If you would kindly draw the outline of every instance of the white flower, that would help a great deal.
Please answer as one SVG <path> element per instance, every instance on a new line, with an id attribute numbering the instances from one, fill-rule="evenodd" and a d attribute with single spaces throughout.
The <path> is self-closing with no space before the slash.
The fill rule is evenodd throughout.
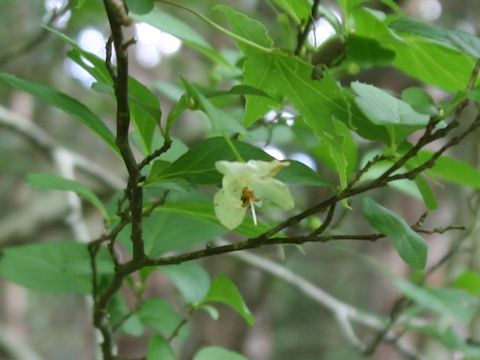
<path id="1" fill-rule="evenodd" d="M 233 229 L 240 225 L 245 217 L 248 206 L 251 206 L 254 223 L 256 224 L 256 218 L 254 204 L 264 200 L 267 200 L 286 210 L 294 208 L 294 201 L 288 189 L 285 184 L 278 180 L 273 178 L 280 169 L 290 164 L 287 162 L 280 162 L 276 160 L 270 162 L 255 160 L 251 160 L 246 162 L 217 161 L 215 165 L 217 170 L 224 175 L 222 182 L 222 188 L 214 197 L 214 207 L 216 215 L 222 225 L 229 229 Z"/>

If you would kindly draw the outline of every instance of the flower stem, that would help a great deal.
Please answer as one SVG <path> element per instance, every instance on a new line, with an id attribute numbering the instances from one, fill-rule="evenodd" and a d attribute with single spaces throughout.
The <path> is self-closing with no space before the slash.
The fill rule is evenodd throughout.
<path id="1" fill-rule="evenodd" d="M 237 161 L 241 162 L 245 162 L 245 161 L 238 151 L 229 137 L 223 132 L 222 133 L 223 137 L 234 154 L 237 160 Z"/>

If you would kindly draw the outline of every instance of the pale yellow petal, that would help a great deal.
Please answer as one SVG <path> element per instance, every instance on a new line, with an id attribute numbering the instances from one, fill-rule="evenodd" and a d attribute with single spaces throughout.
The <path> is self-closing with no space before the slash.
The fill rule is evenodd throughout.
<path id="1" fill-rule="evenodd" d="M 219 190 L 214 197 L 214 207 L 215 213 L 218 219 L 222 225 L 231 230 L 237 227 L 242 223 L 244 218 L 246 214 L 247 208 L 241 206 L 241 201 L 239 206 L 237 206 L 230 201 L 226 195 L 224 189 Z"/>
<path id="2" fill-rule="evenodd" d="M 252 182 L 251 187 L 255 195 L 263 200 L 267 200 L 284 209 L 287 210 L 293 209 L 294 205 L 294 200 L 287 186 L 283 183 L 276 179 L 270 178 L 268 179 L 259 179 Z"/>

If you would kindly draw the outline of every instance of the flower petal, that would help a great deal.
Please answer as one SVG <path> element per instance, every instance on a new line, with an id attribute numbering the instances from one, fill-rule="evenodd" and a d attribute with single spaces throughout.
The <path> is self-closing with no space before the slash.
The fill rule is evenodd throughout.
<path id="1" fill-rule="evenodd" d="M 242 162 L 218 161 L 215 164 L 217 170 L 226 176 L 241 177 L 254 177 L 269 178 L 275 176 L 278 172 L 282 168 L 290 164 L 287 162 L 281 162 L 277 160 L 269 161 L 254 160 L 250 160 L 246 163 Z"/>
<path id="2" fill-rule="evenodd" d="M 249 182 L 245 181 L 245 178 L 238 178 L 231 176 L 224 176 L 222 182 L 222 187 L 225 192 L 224 196 L 225 196 L 227 201 L 233 206 L 238 207 L 242 206 L 242 200 L 243 189 L 249 185 Z"/>
<path id="3" fill-rule="evenodd" d="M 250 164 L 250 160 L 248 163 L 242 162 L 218 161 L 215 164 L 217 170 L 221 173 L 226 176 L 239 177 L 247 177 L 256 176 L 256 168 Z"/>
<path id="4" fill-rule="evenodd" d="M 239 199 L 239 206 L 237 206 L 233 203 L 230 200 L 227 196 L 225 191 L 226 190 L 222 189 L 216 193 L 214 197 L 214 207 L 215 213 L 218 219 L 222 225 L 231 230 L 237 227 L 242 223 L 244 218 L 246 214 L 247 208 L 241 206 L 241 202 Z"/>
<path id="5" fill-rule="evenodd" d="M 252 182 L 251 187 L 255 195 L 263 200 L 267 200 L 286 210 L 291 210 L 294 206 L 294 200 L 289 190 L 285 184 L 278 180 L 273 178 L 269 178 L 267 179 L 257 179 Z"/>

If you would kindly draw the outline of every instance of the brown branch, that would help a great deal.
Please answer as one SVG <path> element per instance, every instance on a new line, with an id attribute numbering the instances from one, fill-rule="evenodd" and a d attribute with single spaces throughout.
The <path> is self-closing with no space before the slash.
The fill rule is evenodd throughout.
<path id="1" fill-rule="evenodd" d="M 327 229 L 331 222 L 335 211 L 336 203 L 330 206 L 327 216 L 323 223 L 320 227 L 310 234 L 310 236 L 313 236 L 321 234 Z"/>
<path id="2" fill-rule="evenodd" d="M 171 140 L 165 138 L 163 146 L 147 156 L 139 163 L 138 162 L 138 167 L 140 170 L 147 165 L 156 158 L 158 157 L 169 150 L 171 145 Z"/>
<path id="3" fill-rule="evenodd" d="M 419 174 L 425 170 L 434 166 L 437 159 L 447 150 L 452 147 L 456 145 L 468 135 L 474 132 L 480 125 L 480 115 L 477 115 L 475 119 L 466 130 L 459 135 L 451 138 L 449 141 L 436 152 L 434 153 L 430 159 L 421 165 L 410 171 L 404 173 L 393 175 L 389 177 L 390 181 L 394 181 L 400 179 L 413 179 Z M 442 129 L 436 132 L 440 132 Z"/>
<path id="4" fill-rule="evenodd" d="M 387 335 L 396 323 L 402 312 L 405 309 L 411 305 L 413 301 L 407 299 L 404 295 L 396 300 L 390 312 L 390 319 L 388 324 L 376 335 L 374 339 L 362 354 L 366 356 L 371 356 L 375 352 L 377 348 L 385 339 Z M 396 343 L 398 340 L 398 336 L 394 338 Z"/>
<path id="5" fill-rule="evenodd" d="M 424 212 L 420 217 L 418 221 L 417 221 L 413 227 L 414 229 L 417 228 L 421 228 L 423 226 L 424 222 L 428 215 L 428 212 Z"/>
<path id="6" fill-rule="evenodd" d="M 90 264 L 92 272 L 92 295 L 94 303 L 95 304 L 98 297 L 98 276 L 96 264 L 96 257 L 100 248 L 100 245 L 90 243 L 88 247 L 89 254 L 90 258 Z"/>
<path id="7" fill-rule="evenodd" d="M 360 180 L 360 179 L 372 166 L 381 161 L 389 159 L 388 158 L 388 157 L 384 155 L 378 154 L 372 159 L 367 162 L 362 168 L 355 172 L 348 184 L 348 187 L 351 187 Z"/>
<path id="8" fill-rule="evenodd" d="M 296 48 L 294 52 L 295 55 L 299 55 L 304 44 L 306 40 L 312 24 L 315 20 L 317 14 L 318 8 L 320 4 L 320 0 L 314 0 L 314 1 L 311 8 L 311 13 L 307 22 L 307 23 L 304 28 L 303 31 L 299 32 L 297 39 L 297 43 Z"/>
<path id="9" fill-rule="evenodd" d="M 140 298 L 139 300 L 135 306 L 119 319 L 116 323 L 112 325 L 112 332 L 116 332 L 126 321 L 138 311 L 142 304 L 142 300 Z"/>
<path id="10" fill-rule="evenodd" d="M 376 232 L 372 234 L 358 234 L 336 235 L 311 235 L 292 237 L 278 237 L 265 239 L 260 242 L 255 238 L 250 239 L 240 242 L 214 247 L 208 246 L 204 249 L 183 254 L 153 259 L 144 259 L 140 262 L 141 266 L 149 266 L 170 265 L 179 264 L 184 262 L 227 253 L 257 248 L 262 246 L 284 244 L 296 244 L 300 245 L 308 242 L 319 243 L 324 243 L 332 241 L 347 240 L 369 241 L 374 242 L 387 236 Z M 440 228 L 441 231 L 457 230 L 459 227 L 453 226 L 448 228 Z M 435 232 L 435 230 L 422 230 L 430 234 Z"/>
<path id="11" fill-rule="evenodd" d="M 105 64 L 108 71 L 113 81 L 116 82 L 117 76 L 113 65 L 111 61 L 112 57 L 112 52 L 113 40 L 112 36 L 109 36 L 106 43 L 105 50 L 106 48 L 106 53 Z"/>
<path id="12" fill-rule="evenodd" d="M 480 69 L 480 58 L 479 58 L 476 63 L 473 70 L 468 84 L 466 88 L 467 91 L 472 90 L 478 77 L 478 76 Z M 458 118 L 464 109 L 468 105 L 469 101 L 468 97 L 466 99 L 459 103 L 456 108 L 455 111 L 455 117 Z"/>
<path id="13" fill-rule="evenodd" d="M 143 216 L 146 217 L 150 216 L 150 215 L 155 209 L 164 204 L 169 193 L 169 190 L 166 190 L 162 196 L 162 197 L 155 201 L 150 204 L 150 207 L 143 212 Z"/>
<path id="14" fill-rule="evenodd" d="M 181 321 L 177 326 L 172 333 L 168 338 L 167 341 L 170 342 L 177 336 L 184 325 L 188 322 L 195 311 L 195 307 L 191 307 L 187 313 L 182 319 Z"/>
<path id="15" fill-rule="evenodd" d="M 128 136 L 130 124 L 130 113 L 128 99 L 128 55 L 127 50 L 132 41 L 125 42 L 122 26 L 129 25 L 131 21 L 127 14 L 123 0 L 103 0 L 111 30 L 111 36 L 106 45 L 107 54 L 105 63 L 114 83 L 114 91 L 117 105 L 116 112 L 116 142 L 128 172 L 128 183 L 125 191 L 126 197 L 118 202 L 118 211 L 121 221 L 109 234 L 105 235 L 89 244 L 92 265 L 93 279 L 96 279 L 95 254 L 94 250 L 98 248 L 102 242 L 109 240 L 109 247 L 115 266 L 115 270 L 112 280 L 101 293 L 97 295 L 94 303 L 93 318 L 94 325 L 101 332 L 103 339 L 101 348 L 104 360 L 112 360 L 116 358 L 113 353 L 113 330 L 108 320 L 108 305 L 113 297 L 120 289 L 126 276 L 137 270 L 139 260 L 145 257 L 142 226 L 143 212 L 143 189 L 139 184 L 141 177 L 140 171 L 130 146 Z M 132 224 L 131 238 L 133 250 L 133 259 L 126 263 L 120 264 L 116 256 L 114 247 L 116 235 L 128 222 Z M 116 73 L 111 63 L 112 43 L 115 50 L 117 61 Z M 122 211 L 121 209 L 123 202 L 128 199 L 128 210 Z M 95 280 L 92 284 L 96 287 Z"/>
<path id="16" fill-rule="evenodd" d="M 412 228 L 417 232 L 427 234 L 433 234 L 435 233 L 442 234 L 448 231 L 455 230 L 466 230 L 466 227 L 462 225 L 450 225 L 450 226 L 432 229 L 433 230 L 427 230 Z"/>
<path id="17" fill-rule="evenodd" d="M 466 90 L 471 90 L 474 88 L 476 80 L 477 80 L 480 69 L 480 59 L 478 59 L 475 65 L 473 70 L 468 84 Z"/>
<path id="18" fill-rule="evenodd" d="M 122 27 L 125 20 L 120 14 L 118 0 L 104 0 L 104 4 L 106 9 L 112 33 L 111 37 L 115 50 L 117 58 L 117 72 L 114 78 L 114 89 L 117 105 L 116 126 L 117 124 L 116 142 L 121 154 L 129 175 L 127 190 L 127 194 L 131 209 L 131 213 L 132 233 L 131 237 L 134 258 L 140 258 L 144 256 L 144 249 L 142 229 L 142 218 L 143 190 L 138 184 L 141 176 L 140 171 L 130 146 L 128 137 L 130 122 L 130 113 L 128 99 L 128 55 L 127 50 L 129 43 L 125 43 Z M 109 58 L 106 62 L 108 67 Z"/>
<path id="19" fill-rule="evenodd" d="M 425 170 L 434 166 L 437 159 L 449 148 L 457 144 L 467 136 L 475 131 L 480 125 L 480 115 L 477 115 L 469 127 L 460 134 L 452 138 L 436 152 L 432 156 L 429 160 L 412 170 L 401 174 L 393 175 L 388 174 L 386 178 L 390 181 L 401 179 L 413 179 L 419 174 Z M 375 338 L 365 351 L 364 355 L 368 356 L 373 354 L 381 342 L 386 341 L 386 336 L 393 327 L 403 311 L 410 306 L 413 302 L 405 296 L 401 296 L 394 304 L 390 312 L 390 322 L 383 330 L 379 332 Z M 428 126 L 425 134 L 429 133 L 429 127 L 433 137 L 439 138 L 445 136 L 453 129 L 458 126 L 458 121 L 461 114 L 470 101 L 467 99 L 458 104 L 456 108 L 453 121 L 447 127 L 434 132 L 432 127 Z M 412 228 L 413 230 L 427 234 L 438 233 L 442 233 L 449 230 L 466 229 L 462 226 L 451 226 L 430 230 L 431 231 L 419 229 L 427 215 L 426 212 Z M 425 275 L 431 274 L 432 272 L 446 262 L 458 250 L 459 246 L 457 246 L 444 256 L 425 273 Z M 466 89 L 469 90 L 474 86 L 480 70 L 480 58 L 476 63 Z M 389 342 L 395 345 L 403 334 L 402 332 Z M 428 125 L 432 124 L 432 118 Z M 417 145 L 422 142 L 421 138 Z M 409 151 L 410 153 L 416 146 Z M 427 278 L 424 276 L 423 281 Z"/>

